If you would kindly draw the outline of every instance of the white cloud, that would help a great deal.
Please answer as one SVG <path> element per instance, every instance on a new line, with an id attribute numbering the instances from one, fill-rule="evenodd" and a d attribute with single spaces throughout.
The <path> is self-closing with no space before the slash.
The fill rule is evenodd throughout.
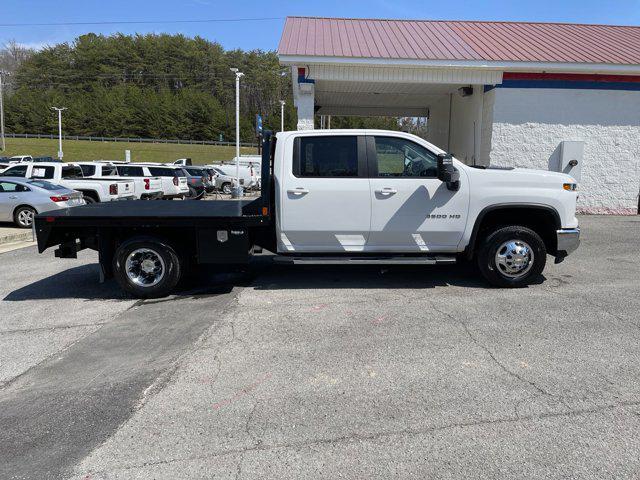
<path id="1" fill-rule="evenodd" d="M 41 41 L 39 42 L 16 42 L 20 47 L 36 50 L 41 50 L 46 47 L 55 45 L 60 42 L 54 41 Z"/>

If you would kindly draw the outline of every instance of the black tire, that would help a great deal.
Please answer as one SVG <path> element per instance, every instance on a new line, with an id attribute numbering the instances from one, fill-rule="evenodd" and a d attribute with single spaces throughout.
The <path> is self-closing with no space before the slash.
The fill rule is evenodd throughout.
<path id="1" fill-rule="evenodd" d="M 98 203 L 94 197 L 90 195 L 86 194 L 84 194 L 83 197 L 87 205 L 88 204 Z"/>
<path id="2" fill-rule="evenodd" d="M 35 209 L 29 206 L 24 205 L 17 208 L 14 212 L 14 221 L 16 225 L 20 228 L 31 228 L 33 224 L 34 217 L 37 213 Z"/>
<path id="3" fill-rule="evenodd" d="M 540 236 L 534 231 L 524 226 L 507 226 L 488 233 L 480 245 L 477 256 L 478 267 L 486 280 L 492 285 L 503 288 L 520 288 L 528 285 L 540 276 L 546 264 L 547 251 L 544 243 Z M 517 254 L 513 255 L 516 250 L 511 250 L 504 244 L 513 240 L 518 249 Z M 522 256 L 531 258 L 533 254 L 533 261 L 525 262 L 521 264 L 516 263 L 522 261 Z M 499 248 L 501 253 L 500 257 L 508 264 L 500 264 L 497 258 Z M 523 269 L 519 272 L 513 271 Z M 510 246 L 514 246 L 513 241 Z"/>
<path id="4" fill-rule="evenodd" d="M 118 247 L 113 258 L 113 272 L 116 279 L 123 290 L 138 298 L 156 298 L 165 296 L 171 293 L 180 280 L 183 272 L 183 262 L 171 245 L 160 239 L 152 237 L 136 237 L 125 242 Z M 162 259 L 157 261 L 155 265 L 161 265 L 163 269 L 161 277 L 156 283 L 145 285 L 134 281 L 129 275 L 127 268 L 127 259 L 132 255 L 132 264 L 139 265 L 140 278 L 145 278 L 141 265 L 142 261 L 151 260 L 157 258 Z M 146 258 L 144 251 L 151 252 Z M 149 278 L 159 275 L 151 273 Z M 131 270 L 133 275 L 136 270 Z"/>
<path id="5" fill-rule="evenodd" d="M 231 183 L 227 182 L 221 185 L 221 191 L 226 194 L 231 194 L 233 189 Z"/>

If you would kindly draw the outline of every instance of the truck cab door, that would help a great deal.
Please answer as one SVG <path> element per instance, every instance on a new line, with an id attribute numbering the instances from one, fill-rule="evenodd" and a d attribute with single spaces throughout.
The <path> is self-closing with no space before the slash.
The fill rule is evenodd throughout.
<path id="1" fill-rule="evenodd" d="M 363 251 L 368 238 L 371 212 L 369 179 L 367 179 L 365 136 L 333 134 L 329 135 L 305 135 L 289 138 L 284 147 L 284 151 L 276 179 L 278 187 L 278 251 L 282 253 L 291 252 L 325 252 L 338 253 Z"/>
<path id="2" fill-rule="evenodd" d="M 400 136 L 366 136 L 368 164 L 371 180 L 371 202 L 372 206 L 371 229 L 366 250 L 380 252 L 406 252 L 425 253 L 431 251 L 455 251 L 465 229 L 467 217 L 469 197 L 468 183 L 462 173 L 458 191 L 449 190 L 446 184 L 437 179 L 437 155 L 421 145 Z"/>

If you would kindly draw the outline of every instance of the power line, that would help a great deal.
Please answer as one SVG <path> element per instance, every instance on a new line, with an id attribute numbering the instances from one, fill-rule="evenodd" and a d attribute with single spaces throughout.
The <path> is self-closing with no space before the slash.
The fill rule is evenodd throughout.
<path id="1" fill-rule="evenodd" d="M 37 23 L 6 23 L 0 24 L 0 27 L 25 27 L 48 26 L 68 26 L 101 25 L 137 24 L 177 24 L 200 23 L 214 23 L 237 22 L 269 21 L 278 20 L 284 20 L 286 17 L 258 17 L 256 18 L 238 18 L 216 19 L 202 19 L 180 20 L 157 20 L 123 21 L 104 21 L 82 22 L 59 22 Z"/>

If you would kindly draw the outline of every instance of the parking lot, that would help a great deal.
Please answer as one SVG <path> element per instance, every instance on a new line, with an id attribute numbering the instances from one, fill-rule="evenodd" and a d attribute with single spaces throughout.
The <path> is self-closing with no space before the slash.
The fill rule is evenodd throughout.
<path id="1" fill-rule="evenodd" d="M 450 478 L 635 478 L 640 470 L 640 217 L 581 217 L 583 245 L 561 265 L 547 264 L 544 282 L 522 290 L 491 289 L 468 267 L 282 267 L 262 257 L 245 273 L 201 273 L 177 295 L 165 299 L 141 301 L 125 298 L 113 282 L 98 284 L 97 254 L 83 251 L 78 261 L 55 260 L 51 251 L 40 257 L 32 246 L 0 255 L 0 478 L 146 479 L 151 478 Z"/>

